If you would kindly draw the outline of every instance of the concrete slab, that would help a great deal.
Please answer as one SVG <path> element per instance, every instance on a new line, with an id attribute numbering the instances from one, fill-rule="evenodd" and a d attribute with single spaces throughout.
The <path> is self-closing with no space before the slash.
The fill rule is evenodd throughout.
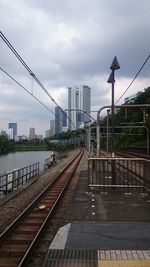
<path id="1" fill-rule="evenodd" d="M 64 249 L 66 244 L 67 239 L 71 224 L 70 223 L 64 226 L 59 229 L 51 244 L 49 248 L 50 249 Z"/>
<path id="2" fill-rule="evenodd" d="M 142 222 L 138 223 L 130 222 L 108 222 L 102 223 L 86 222 L 79 222 L 81 223 L 75 222 L 77 223 L 72 223 L 70 228 L 66 242 L 65 249 L 98 249 L 102 250 L 107 249 L 114 250 L 118 249 L 119 250 L 135 250 L 139 249 L 140 250 L 144 249 L 145 250 L 150 249 L 150 223 L 146 222 L 146 223 Z"/>

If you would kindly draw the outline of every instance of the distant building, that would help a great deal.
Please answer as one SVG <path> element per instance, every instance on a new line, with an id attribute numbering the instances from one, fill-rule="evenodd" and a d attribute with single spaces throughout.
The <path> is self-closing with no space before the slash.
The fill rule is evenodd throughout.
<path id="1" fill-rule="evenodd" d="M 55 134 L 58 134 L 62 132 L 63 131 L 63 127 L 66 127 L 67 125 L 67 113 L 62 111 L 61 108 L 57 107 L 55 107 Z"/>
<path id="2" fill-rule="evenodd" d="M 24 141 L 30 139 L 25 135 L 20 135 L 22 136 L 18 136 L 19 141 Z"/>
<path id="3" fill-rule="evenodd" d="M 29 133 L 29 140 L 34 140 L 36 137 L 35 132 L 35 128 L 30 128 Z"/>
<path id="4" fill-rule="evenodd" d="M 7 135 L 6 131 L 2 130 L 1 129 L 0 135 L 2 135 L 7 136 Z"/>
<path id="5" fill-rule="evenodd" d="M 125 98 L 124 101 L 124 103 L 127 103 L 125 104 L 129 103 L 133 103 L 136 99 L 140 93 L 139 91 L 138 93 L 137 93 Z"/>
<path id="6" fill-rule="evenodd" d="M 51 133 L 50 131 L 50 136 L 53 136 L 55 133 L 55 120 L 50 120 L 50 127 Z"/>
<path id="7" fill-rule="evenodd" d="M 47 129 L 45 132 L 45 138 L 50 138 L 48 137 L 54 136 L 55 132 L 55 120 L 50 120 L 50 129 Z"/>
<path id="8" fill-rule="evenodd" d="M 13 137 L 13 129 L 11 127 L 9 130 L 8 128 L 7 135 L 9 140 L 14 140 Z M 16 141 L 16 136 L 15 139 Z"/>
<path id="9" fill-rule="evenodd" d="M 17 135 L 17 123 L 9 123 L 8 126 L 9 129 L 12 129 L 12 134 L 11 139 L 15 140 L 15 138 Z"/>
<path id="10" fill-rule="evenodd" d="M 45 138 L 49 138 L 51 135 L 51 130 L 49 129 L 45 131 Z"/>
<path id="11" fill-rule="evenodd" d="M 69 127 L 64 126 L 63 128 L 62 126 L 62 132 L 67 132 L 68 128 Z"/>
<path id="12" fill-rule="evenodd" d="M 70 120 L 68 120 L 68 129 L 73 130 L 81 128 L 86 123 L 90 121 L 90 118 L 88 114 L 90 114 L 91 100 L 91 88 L 86 85 L 78 86 L 74 85 L 76 86 L 70 87 L 68 89 L 68 118 L 69 116 Z M 72 124 L 71 122 L 72 120 Z"/>

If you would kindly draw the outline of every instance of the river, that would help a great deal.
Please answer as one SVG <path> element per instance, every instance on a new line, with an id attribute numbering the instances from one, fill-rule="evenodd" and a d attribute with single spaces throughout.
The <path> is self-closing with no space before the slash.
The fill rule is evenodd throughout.
<path id="1" fill-rule="evenodd" d="M 41 172 L 44 168 L 44 160 L 50 156 L 52 152 L 50 151 L 29 151 L 25 152 L 21 152 L 9 153 L 10 154 L 0 156 L 0 174 L 5 172 L 6 171 L 10 171 L 13 169 L 23 168 L 24 167 L 32 164 L 38 162 L 40 162 L 40 170 Z"/>

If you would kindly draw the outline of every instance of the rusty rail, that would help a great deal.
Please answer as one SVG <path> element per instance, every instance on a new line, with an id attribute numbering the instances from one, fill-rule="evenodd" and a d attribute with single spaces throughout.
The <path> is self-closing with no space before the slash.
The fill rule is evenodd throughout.
<path id="1" fill-rule="evenodd" d="M 46 188 L 14 221 L 0 236 L 0 266 L 20 267 L 25 266 L 25 263 L 33 248 L 36 243 L 47 222 L 51 217 L 59 201 L 66 189 L 81 159 L 83 154 L 83 149 L 76 156 L 62 171 Z"/>

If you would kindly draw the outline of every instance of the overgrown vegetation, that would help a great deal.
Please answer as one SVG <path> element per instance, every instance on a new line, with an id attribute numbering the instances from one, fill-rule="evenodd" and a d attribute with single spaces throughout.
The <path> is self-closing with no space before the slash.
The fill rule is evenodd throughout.
<path id="1" fill-rule="evenodd" d="M 115 139 L 116 147 L 119 148 L 124 149 L 128 149 L 129 147 L 140 146 L 146 147 L 147 145 L 147 138 L 149 138 L 150 126 L 150 109 L 149 107 L 135 108 L 126 108 L 124 107 L 117 111 L 115 118 L 115 125 L 121 127 L 116 128 L 115 131 Z M 125 105 L 136 104 L 150 104 L 150 87 L 149 87 L 144 90 L 144 92 L 139 92 L 134 102 L 131 102 Z M 107 118 L 106 118 L 102 121 L 102 125 L 105 126 L 107 125 Z M 106 141 L 107 143 L 106 136 L 103 139 L 103 146 L 106 147 Z M 109 117 L 109 125 L 111 125 L 111 114 Z M 106 133 L 106 129 L 102 131 Z M 111 141 L 110 139 L 109 142 Z"/>
<path id="2" fill-rule="evenodd" d="M 78 130 L 63 132 L 57 135 L 55 135 L 51 138 L 47 138 L 45 141 L 47 145 L 48 149 L 49 150 L 62 151 L 71 150 L 79 146 L 84 146 L 84 138 L 86 134 L 86 131 L 83 129 L 78 129 Z"/>
<path id="3" fill-rule="evenodd" d="M 0 135 L 0 154 L 6 154 L 11 151 L 14 151 L 15 150 L 15 146 L 13 141 L 8 140 L 8 138 L 4 135 Z"/>

